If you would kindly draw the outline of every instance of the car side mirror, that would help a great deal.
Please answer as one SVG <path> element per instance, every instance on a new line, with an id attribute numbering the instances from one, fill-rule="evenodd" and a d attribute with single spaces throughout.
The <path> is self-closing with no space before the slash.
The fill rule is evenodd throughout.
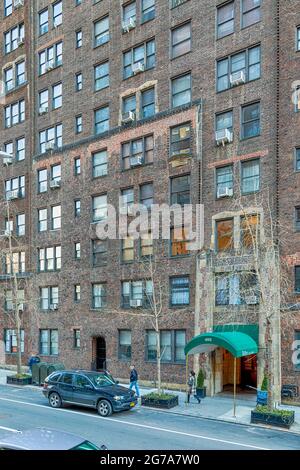
<path id="1" fill-rule="evenodd" d="M 119 384 L 119 381 L 117 380 L 114 382 L 117 384 Z"/>

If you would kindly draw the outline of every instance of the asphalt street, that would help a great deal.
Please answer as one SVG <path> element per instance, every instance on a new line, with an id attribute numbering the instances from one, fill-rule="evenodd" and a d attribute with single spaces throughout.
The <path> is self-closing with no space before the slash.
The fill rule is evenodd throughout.
<path id="1" fill-rule="evenodd" d="M 111 450 L 126 450 L 130 449 L 141 450 L 268 450 L 300 450 L 300 435 L 278 430 L 260 428 L 172 414 L 150 410 L 140 407 L 127 412 L 115 414 L 108 418 L 99 417 L 96 411 L 73 407 L 67 407 L 57 410 L 51 408 L 39 389 L 35 390 L 25 388 L 2 385 L 0 389 L 0 438 L 12 432 L 38 426 L 44 426 L 78 434 L 87 439 L 99 445 L 105 444 Z"/>

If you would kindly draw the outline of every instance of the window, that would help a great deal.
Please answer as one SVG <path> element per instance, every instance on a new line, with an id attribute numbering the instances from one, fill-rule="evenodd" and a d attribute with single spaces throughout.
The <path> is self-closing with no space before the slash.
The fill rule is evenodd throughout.
<path id="1" fill-rule="evenodd" d="M 75 176 L 77 176 L 81 174 L 81 159 L 80 157 L 76 157 L 74 160 L 74 172 Z"/>
<path id="2" fill-rule="evenodd" d="M 54 329 L 46 330 L 48 329 L 41 329 L 40 332 L 40 354 L 43 355 L 58 355 L 58 330 Z"/>
<path id="3" fill-rule="evenodd" d="M 75 33 L 76 37 L 76 48 L 81 48 L 82 46 L 82 30 L 80 30 Z"/>
<path id="4" fill-rule="evenodd" d="M 189 305 L 190 301 L 190 281 L 188 275 L 183 277 L 176 277 L 170 278 L 170 298 L 172 306 L 180 306 Z"/>
<path id="5" fill-rule="evenodd" d="M 42 35 L 48 32 L 49 28 L 49 19 L 48 8 L 39 13 L 39 34 Z"/>
<path id="6" fill-rule="evenodd" d="M 62 147 L 62 124 L 59 124 L 54 127 L 49 128 L 39 132 L 39 147 L 40 153 L 44 153 L 48 151 L 49 149 L 54 148 L 58 148 Z"/>
<path id="7" fill-rule="evenodd" d="M 40 169 L 42 170 L 38 170 L 38 193 L 42 193 L 47 191 L 48 187 L 48 182 L 47 169 Z"/>
<path id="8" fill-rule="evenodd" d="M 92 174 L 94 178 L 107 175 L 108 171 L 107 152 L 107 150 L 102 150 L 92 155 Z"/>
<path id="9" fill-rule="evenodd" d="M 172 58 L 178 57 L 191 51 L 191 24 L 190 22 L 175 28 L 171 32 L 171 46 L 172 44 L 171 54 Z"/>
<path id="10" fill-rule="evenodd" d="M 16 199 L 25 197 L 25 176 L 21 176 L 8 180 L 5 181 L 5 192 L 6 200 Z"/>
<path id="11" fill-rule="evenodd" d="M 140 280 L 136 281 L 122 281 L 122 308 L 130 308 L 141 307 L 148 308 L 151 304 L 152 299 L 153 295 L 153 286 L 151 280 Z"/>
<path id="12" fill-rule="evenodd" d="M 56 27 L 62 24 L 62 1 L 56 2 L 58 3 L 53 4 L 53 23 L 54 27 Z"/>
<path id="13" fill-rule="evenodd" d="M 261 67 L 260 63 L 261 59 L 261 51 L 260 46 L 256 46 L 251 48 L 233 55 L 221 60 L 217 61 L 217 90 L 218 92 L 229 89 L 231 86 L 235 86 L 231 82 L 231 75 L 240 72 L 244 73 L 244 81 L 248 82 L 256 79 L 260 78 L 261 74 Z"/>
<path id="14" fill-rule="evenodd" d="M 24 213 L 22 214 L 18 214 L 16 217 L 16 232 L 17 236 L 24 236 L 25 234 L 25 215 Z"/>
<path id="15" fill-rule="evenodd" d="M 39 114 L 40 114 L 44 111 L 48 110 L 49 100 L 49 94 L 48 89 L 47 89 L 40 92 L 39 93 Z"/>
<path id="16" fill-rule="evenodd" d="M 220 198 L 224 196 L 228 196 L 233 195 L 233 168 L 232 164 L 227 166 L 221 167 L 216 169 L 216 194 L 217 198 Z"/>
<path id="17" fill-rule="evenodd" d="M 40 232 L 47 231 L 47 224 L 48 226 L 47 219 L 47 209 L 45 208 L 41 209 L 38 209 L 38 231 Z"/>
<path id="18" fill-rule="evenodd" d="M 92 198 L 92 202 L 93 216 L 92 218 L 93 222 L 98 222 L 103 220 L 107 218 L 107 194 L 99 196 L 95 196 Z"/>
<path id="19" fill-rule="evenodd" d="M 132 187 L 130 188 L 128 188 L 121 190 L 121 207 L 127 211 L 128 207 L 132 207 L 134 204 L 134 188 Z"/>
<path id="20" fill-rule="evenodd" d="M 109 33 L 109 16 L 106 16 L 100 20 L 95 23 L 94 24 L 94 47 L 104 44 L 108 42 L 110 38 Z"/>
<path id="21" fill-rule="evenodd" d="M 141 235 L 140 242 L 140 257 L 142 258 L 149 257 L 153 255 L 153 242 L 152 233 L 150 232 L 146 233 L 142 233 Z"/>
<path id="22" fill-rule="evenodd" d="M 79 242 L 75 242 L 74 245 L 74 254 L 75 260 L 79 260 L 81 257 L 81 243 Z"/>
<path id="23" fill-rule="evenodd" d="M 171 0 L 171 8 L 174 8 L 188 1 L 189 0 Z"/>
<path id="24" fill-rule="evenodd" d="M 25 121 L 25 100 L 21 100 L 17 102 L 7 106 L 4 108 L 5 122 L 5 128 L 9 128 L 10 127 L 18 124 Z"/>
<path id="25" fill-rule="evenodd" d="M 255 192 L 260 190 L 260 163 L 258 159 L 257 160 L 253 160 L 242 162 L 241 167 L 241 184 L 242 194 L 246 194 Z"/>
<path id="26" fill-rule="evenodd" d="M 13 291 L 11 290 L 6 290 L 4 294 L 5 296 L 5 303 L 4 308 L 6 312 L 9 312 L 14 310 L 15 308 L 15 304 L 13 296 Z M 16 303 L 19 310 L 23 308 L 24 309 L 25 296 L 25 292 L 24 289 L 18 289 L 17 292 L 17 299 Z"/>
<path id="27" fill-rule="evenodd" d="M 127 113 L 133 112 L 135 115 L 136 111 L 136 95 L 132 95 L 130 96 L 124 97 L 122 101 L 122 111 L 124 114 Z"/>
<path id="28" fill-rule="evenodd" d="M 52 286 L 50 287 L 44 287 L 40 288 L 40 306 L 41 310 L 56 310 L 59 302 L 59 295 L 58 286 Z"/>
<path id="29" fill-rule="evenodd" d="M 57 164 L 52 166 L 51 167 L 51 181 L 55 181 L 60 182 L 61 180 L 61 164 Z"/>
<path id="30" fill-rule="evenodd" d="M 234 32 L 234 2 L 231 2 L 217 8 L 217 38 L 219 39 L 228 35 Z"/>
<path id="31" fill-rule="evenodd" d="M 261 5 L 261 0 L 241 0 L 242 4 L 242 27 L 246 27 L 260 21 L 261 17 L 260 7 Z"/>
<path id="32" fill-rule="evenodd" d="M 174 257 L 187 255 L 189 254 L 188 245 L 189 228 L 179 227 L 174 227 L 172 228 L 171 229 L 171 244 L 170 255 Z"/>
<path id="33" fill-rule="evenodd" d="M 107 304 L 107 291 L 106 284 L 101 283 L 103 284 L 93 284 L 92 287 L 92 299 L 93 303 L 92 304 L 92 308 L 97 309 L 104 308 Z"/>
<path id="34" fill-rule="evenodd" d="M 76 284 L 75 286 L 74 284 L 74 300 L 75 302 L 79 302 L 81 299 L 81 288 L 80 284 Z"/>
<path id="35" fill-rule="evenodd" d="M 224 219 L 226 220 L 217 221 L 216 224 L 216 234 L 217 238 L 216 243 L 216 247 L 218 252 L 232 250 L 234 247 L 234 220 L 232 219 Z"/>
<path id="36" fill-rule="evenodd" d="M 76 134 L 77 134 L 81 133 L 83 129 L 82 120 L 82 115 L 79 115 L 75 117 L 75 130 Z"/>
<path id="37" fill-rule="evenodd" d="M 146 90 L 141 93 L 141 118 L 147 118 L 153 116 L 155 113 L 155 89 L 153 88 L 149 88 L 151 89 Z"/>
<path id="38" fill-rule="evenodd" d="M 5 220 L 5 230 L 11 234 L 13 233 L 13 220 L 8 220 L 6 217 Z"/>
<path id="39" fill-rule="evenodd" d="M 172 79 L 171 86 L 172 84 L 172 107 L 182 106 L 191 102 L 191 75 L 189 72 L 188 74 Z"/>
<path id="40" fill-rule="evenodd" d="M 38 250 L 38 267 L 40 272 L 56 271 L 61 269 L 61 246 L 54 246 L 56 247 L 40 248 Z"/>
<path id="41" fill-rule="evenodd" d="M 5 263 L 5 273 L 8 274 L 19 273 L 24 273 L 26 272 L 25 265 L 25 253 L 26 252 L 23 251 L 19 252 L 13 252 L 11 256 L 9 255 L 11 254 L 6 254 Z"/>
<path id="42" fill-rule="evenodd" d="M 25 62 L 24 60 L 16 64 L 16 86 L 19 86 L 25 83 Z"/>
<path id="43" fill-rule="evenodd" d="M 182 206 L 186 204 L 190 204 L 191 199 L 190 196 L 190 175 L 185 175 L 183 176 L 175 177 L 171 179 L 171 205 L 175 204 L 179 204 Z"/>
<path id="44" fill-rule="evenodd" d="M 61 228 L 61 206 L 60 204 L 51 207 L 51 230 L 60 230 Z"/>
<path id="45" fill-rule="evenodd" d="M 62 105 L 62 83 L 58 83 L 52 87 L 52 105 L 53 109 L 56 109 L 61 107 Z"/>
<path id="46" fill-rule="evenodd" d="M 80 329 L 75 329 L 73 330 L 74 340 L 74 348 L 76 349 L 80 349 L 80 333 L 81 333 Z M 80 377 L 80 380 L 83 380 L 88 386 L 89 382 L 85 377 L 84 377 Z M 76 376 L 77 378 L 80 376 Z"/>
<path id="47" fill-rule="evenodd" d="M 233 127 L 233 115 L 232 111 L 226 111 L 228 112 L 221 113 L 216 115 L 216 131 L 218 131 L 226 129 L 230 130 L 232 133 Z"/>
<path id="48" fill-rule="evenodd" d="M 82 73 L 78 73 L 77 75 L 76 73 L 75 80 L 75 87 L 76 91 L 78 91 L 82 90 L 83 82 L 83 80 Z"/>
<path id="49" fill-rule="evenodd" d="M 122 257 L 122 261 L 125 262 L 133 261 L 135 256 L 134 255 L 134 240 L 132 237 L 128 236 L 128 237 L 121 240 Z"/>
<path id="50" fill-rule="evenodd" d="M 300 266 L 295 266 L 295 291 L 296 293 L 300 293 Z"/>
<path id="51" fill-rule="evenodd" d="M 131 340 L 132 342 L 131 335 L 131 330 L 119 330 L 119 342 L 118 353 L 118 357 L 120 360 L 127 361 L 131 359 Z"/>
<path id="52" fill-rule="evenodd" d="M 241 273 L 224 273 L 216 275 L 215 280 L 215 302 L 216 306 L 235 305 L 241 305 L 245 304 L 254 305 L 259 303 L 259 290 L 257 276 L 253 273 L 239 272 Z"/>
<path id="53" fill-rule="evenodd" d="M 107 264 L 108 252 L 108 242 L 107 240 L 95 239 L 96 240 L 92 240 L 92 252 L 93 266 L 96 267 L 102 266 Z"/>
<path id="54" fill-rule="evenodd" d="M 6 329 L 5 331 L 4 329 L 5 341 L 5 353 L 10 353 L 8 354 L 16 353 L 18 352 L 17 341 L 17 335 L 16 330 L 12 329 Z M 20 345 L 21 353 L 24 353 L 24 342 L 25 334 L 23 329 L 21 329 L 20 332 L 21 336 L 21 340 Z"/>
<path id="55" fill-rule="evenodd" d="M 14 151 L 13 142 L 9 142 L 4 144 L 4 151 L 9 154 L 12 155 L 13 155 Z"/>
<path id="56" fill-rule="evenodd" d="M 260 229 L 260 219 L 258 214 L 248 214 L 248 215 L 241 217 L 240 223 L 241 237 L 241 247 L 248 249 L 252 249 L 252 251 L 256 250 L 257 244 L 259 243 Z"/>
<path id="57" fill-rule="evenodd" d="M 184 349 L 186 342 L 186 334 L 185 330 L 161 330 L 160 333 L 161 357 L 161 362 L 177 362 L 184 363 L 185 359 Z M 153 330 L 148 330 L 146 333 L 146 359 L 149 361 L 155 361 L 157 358 L 157 333 Z"/>
<path id="58" fill-rule="evenodd" d="M 16 139 L 16 159 L 17 161 L 21 161 L 25 159 L 25 138 L 23 137 Z"/>
<path id="59" fill-rule="evenodd" d="M 4 15 L 5 17 L 11 15 L 13 10 L 13 0 L 4 0 Z"/>
<path id="60" fill-rule="evenodd" d="M 296 148 L 295 151 L 295 171 L 300 171 L 300 148 Z"/>
<path id="61" fill-rule="evenodd" d="M 141 71 L 144 69 L 150 69 L 155 67 L 155 61 L 156 51 L 155 40 L 153 39 L 128 51 L 123 54 L 123 78 L 126 79 L 134 75 L 134 68 L 139 65 L 141 66 Z"/>
<path id="62" fill-rule="evenodd" d="M 170 133 L 170 156 L 186 155 L 191 156 L 191 124 L 184 124 L 182 125 L 171 128 Z"/>
<path id="63" fill-rule="evenodd" d="M 4 71 L 5 93 L 6 92 L 8 92 L 14 88 L 13 70 L 13 67 L 10 67 Z"/>
<path id="64" fill-rule="evenodd" d="M 147 184 L 140 185 L 140 204 L 141 204 L 147 208 L 150 208 L 152 205 L 154 201 L 153 198 L 153 183 L 145 183 Z"/>
<path id="65" fill-rule="evenodd" d="M 242 128 L 241 139 L 245 139 L 253 137 L 260 135 L 260 103 L 253 103 L 255 104 L 247 105 L 242 107 Z"/>
<path id="66" fill-rule="evenodd" d="M 74 201 L 74 207 L 75 217 L 79 217 L 81 212 L 81 203 L 80 199 L 78 199 Z"/>
<path id="67" fill-rule="evenodd" d="M 294 334 L 295 334 L 294 338 L 297 343 L 296 344 L 297 355 L 296 360 L 294 363 L 294 369 L 298 371 L 300 371 L 300 331 L 296 329 Z"/>
<path id="68" fill-rule="evenodd" d="M 4 46 L 5 54 L 7 54 L 18 48 L 20 44 L 24 41 L 24 37 L 25 33 L 24 25 L 23 23 L 16 26 L 4 34 Z"/>
<path id="69" fill-rule="evenodd" d="M 298 206 L 296 207 L 295 208 L 295 229 L 296 231 L 300 231 L 300 207 Z"/>
<path id="70" fill-rule="evenodd" d="M 300 51 L 300 27 L 297 27 L 297 40 L 296 47 L 297 51 Z"/>
<path id="71" fill-rule="evenodd" d="M 124 24 L 128 24 L 131 19 L 135 24 L 136 18 L 136 1 L 132 2 L 123 6 L 123 20 Z"/>
<path id="72" fill-rule="evenodd" d="M 94 114 L 95 122 L 95 134 L 100 134 L 104 132 L 109 130 L 109 119 L 110 115 L 109 110 L 109 106 L 105 106 L 95 110 Z"/>
<path id="73" fill-rule="evenodd" d="M 154 140 L 153 135 L 148 136 L 122 144 L 122 162 L 123 170 L 125 170 L 144 164 L 154 163 L 153 162 Z"/>
<path id="74" fill-rule="evenodd" d="M 155 0 L 141 0 L 142 2 L 141 9 L 141 13 L 142 17 L 141 18 L 141 22 L 144 23 L 151 20 L 155 18 Z"/>
<path id="75" fill-rule="evenodd" d="M 62 42 L 59 42 L 40 52 L 39 55 L 39 74 L 41 75 L 51 70 L 55 67 L 62 65 Z"/>
<path id="76" fill-rule="evenodd" d="M 107 61 L 94 67 L 94 81 L 95 91 L 98 91 L 105 88 L 109 86 L 109 62 Z"/>

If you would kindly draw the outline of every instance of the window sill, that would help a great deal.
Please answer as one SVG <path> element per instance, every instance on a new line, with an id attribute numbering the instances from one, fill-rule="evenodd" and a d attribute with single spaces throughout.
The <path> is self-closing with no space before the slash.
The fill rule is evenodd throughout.
<path id="1" fill-rule="evenodd" d="M 172 57 L 171 55 L 170 60 L 173 61 L 177 59 L 180 59 L 181 57 L 185 57 L 189 54 L 191 54 L 192 50 L 191 50 L 189 51 L 188 51 L 175 57 Z"/>

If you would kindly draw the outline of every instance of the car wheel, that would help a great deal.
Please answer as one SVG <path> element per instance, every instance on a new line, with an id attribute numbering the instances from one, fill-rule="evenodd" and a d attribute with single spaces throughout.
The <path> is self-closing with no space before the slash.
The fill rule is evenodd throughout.
<path id="1" fill-rule="evenodd" d="M 110 403 L 106 400 L 102 399 L 104 400 L 100 400 L 98 404 L 98 412 L 102 417 L 106 417 L 112 414 L 112 407 Z"/>
<path id="2" fill-rule="evenodd" d="M 58 393 L 54 392 L 50 394 L 49 399 L 49 403 L 51 407 L 56 408 L 60 408 L 62 404 L 62 403 L 61 399 Z"/>

